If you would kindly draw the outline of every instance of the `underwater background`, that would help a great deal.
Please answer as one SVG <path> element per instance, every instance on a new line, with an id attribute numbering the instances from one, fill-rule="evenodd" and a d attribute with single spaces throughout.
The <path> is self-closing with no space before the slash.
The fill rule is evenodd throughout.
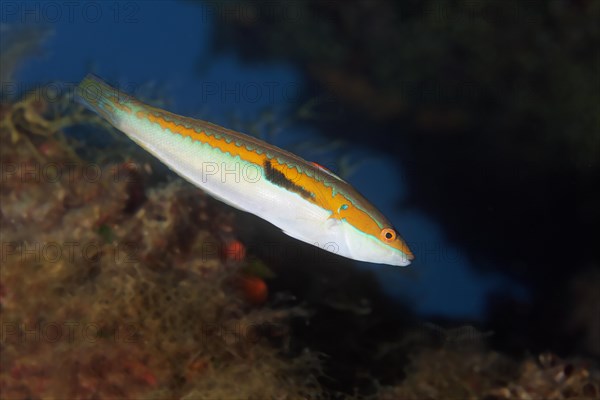
<path id="1" fill-rule="evenodd" d="M 0 201 L 1 266 L 0 273 L 0 399 L 57 398 L 212 398 L 540 399 L 600 398 L 600 234 L 600 3 L 592 0 L 534 1 L 259 1 L 5 1 L 0 4 Z M 122 90 L 160 108 L 248 133 L 325 166 L 349 181 L 391 220 L 417 257 L 407 268 L 361 263 L 337 257 L 287 237 L 266 222 L 209 198 L 73 100 L 76 85 L 91 71 Z"/>

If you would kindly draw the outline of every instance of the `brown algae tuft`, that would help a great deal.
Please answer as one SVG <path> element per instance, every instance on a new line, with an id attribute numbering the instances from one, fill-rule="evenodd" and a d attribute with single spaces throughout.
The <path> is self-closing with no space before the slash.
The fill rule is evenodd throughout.
<path id="1" fill-rule="evenodd" d="M 286 321 L 296 310 L 275 310 L 249 303 L 234 282 L 241 277 L 245 261 L 240 243 L 236 245 L 236 257 L 223 257 L 222 249 L 236 240 L 230 210 L 180 180 L 149 186 L 153 170 L 123 154 L 86 148 L 85 157 L 74 150 L 79 144 L 62 132 L 66 129 L 94 129 L 106 135 L 96 118 L 74 106 L 56 114 L 57 104 L 47 104 L 35 93 L 2 107 L 0 130 L 2 169 L 1 209 L 2 265 L 0 272 L 0 302 L 2 322 L 0 381 L 3 398 L 232 398 L 318 398 L 320 390 L 313 373 L 318 359 L 308 352 L 298 357 L 286 357 L 271 337 L 287 334 Z"/>

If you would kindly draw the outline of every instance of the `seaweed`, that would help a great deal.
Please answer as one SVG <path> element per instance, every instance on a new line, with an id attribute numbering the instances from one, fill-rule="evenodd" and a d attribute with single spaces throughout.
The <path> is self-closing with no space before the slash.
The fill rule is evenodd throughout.
<path id="1" fill-rule="evenodd" d="M 297 308 L 273 309 L 250 303 L 235 282 L 244 275 L 245 257 L 227 258 L 220 250 L 235 238 L 230 210 L 195 188 L 176 179 L 149 187 L 151 171 L 135 161 L 109 161 L 102 150 L 87 149 L 83 157 L 72 147 L 77 143 L 63 131 L 81 129 L 84 123 L 101 132 L 105 129 L 93 116 L 72 105 L 57 114 L 48 111 L 58 104 L 43 104 L 34 93 L 4 106 L 0 131 L 2 168 L 1 213 L 2 258 L 0 299 L 2 327 L 0 384 L 3 398 L 227 398 L 240 395 L 246 398 L 317 398 L 321 390 L 313 374 L 318 371 L 318 357 L 307 351 L 299 357 L 285 356 L 285 347 L 273 344 L 272 336 L 286 335 L 286 320 L 302 312 Z"/>

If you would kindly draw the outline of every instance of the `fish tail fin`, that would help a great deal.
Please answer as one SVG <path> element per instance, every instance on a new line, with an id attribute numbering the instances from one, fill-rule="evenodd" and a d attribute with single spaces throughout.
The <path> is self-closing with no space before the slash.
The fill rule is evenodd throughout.
<path id="1" fill-rule="evenodd" d="M 77 87 L 75 97 L 76 101 L 105 118 L 115 126 L 118 126 L 119 120 L 119 106 L 128 100 L 129 96 L 120 91 L 116 88 L 111 86 L 98 77 L 92 74 L 88 74 L 80 83 Z"/>

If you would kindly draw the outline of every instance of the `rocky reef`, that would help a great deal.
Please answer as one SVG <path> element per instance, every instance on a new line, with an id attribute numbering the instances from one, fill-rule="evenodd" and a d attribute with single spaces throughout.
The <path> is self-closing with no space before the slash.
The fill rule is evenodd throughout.
<path id="1" fill-rule="evenodd" d="M 321 390 L 315 379 L 317 356 L 309 352 L 286 358 L 281 338 L 288 334 L 286 320 L 300 312 L 294 308 L 276 309 L 261 306 L 266 299 L 266 286 L 261 278 L 242 271 L 246 265 L 243 246 L 236 240 L 231 211 L 190 185 L 175 180 L 150 186 L 151 164 L 143 164 L 118 150 L 86 149 L 84 158 L 74 150 L 79 146 L 62 132 L 71 128 L 82 129 L 86 125 L 100 134 L 110 135 L 106 128 L 95 124 L 98 119 L 74 106 L 68 112 L 56 114 L 59 104 L 50 104 L 37 92 L 15 102 L 2 105 L 1 136 L 2 177 L 1 204 L 2 267 L 0 273 L 0 299 L 2 324 L 0 385 L 3 399 L 30 398 L 233 398 L 239 396 L 258 398 L 286 398 L 317 397 Z"/>
<path id="2" fill-rule="evenodd" d="M 520 358 L 490 350 L 487 344 L 492 333 L 481 333 L 475 328 L 448 329 L 418 321 L 405 310 L 405 317 L 397 319 L 400 306 L 383 297 L 371 277 L 344 264 L 311 265 L 303 258 L 283 259 L 283 268 L 270 265 L 269 256 L 260 257 L 260 249 L 247 249 L 237 234 L 247 218 L 165 171 L 153 159 L 102 124 L 98 118 L 72 104 L 68 95 L 53 103 L 36 91 L 2 104 L 0 120 L 2 266 L 0 270 L 0 386 L 2 399 L 174 398 L 195 399 L 317 399 L 321 398 L 410 399 L 484 398 L 489 399 L 536 399 L 599 398 L 600 378 L 597 366 L 586 360 L 561 360 L 550 353 Z M 87 134 L 104 135 L 108 145 L 95 147 L 77 139 Z M 300 259 L 304 263 L 300 269 L 289 267 Z M 579 319 L 574 315 L 573 326 L 577 330 Z M 587 285 L 588 279 L 573 285 Z"/>

